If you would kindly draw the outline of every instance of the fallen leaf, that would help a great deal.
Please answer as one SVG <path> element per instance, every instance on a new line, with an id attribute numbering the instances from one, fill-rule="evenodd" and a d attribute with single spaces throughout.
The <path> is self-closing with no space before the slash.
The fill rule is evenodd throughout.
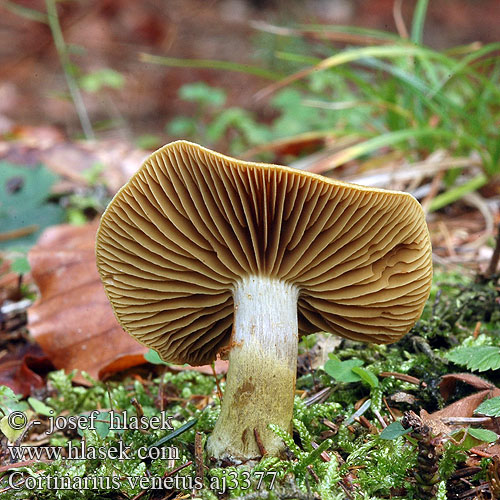
<path id="1" fill-rule="evenodd" d="M 108 374 L 113 366 L 119 370 L 145 362 L 142 356 L 147 350 L 121 329 L 115 318 L 99 278 L 95 265 L 94 245 L 97 222 L 84 226 L 75 226 L 65 225 L 53 227 L 45 231 L 37 244 L 29 253 L 29 257 L 33 278 L 40 291 L 41 297 L 28 311 L 28 327 L 32 335 L 42 348 L 57 369 L 85 371 L 94 378 L 98 378 L 101 371 Z M 74 380 L 78 382 L 88 384 L 79 372 Z"/>
<path id="2" fill-rule="evenodd" d="M 113 194 L 135 173 L 149 153 L 135 147 L 128 142 L 117 140 L 110 140 L 95 142 L 74 142 L 66 140 L 63 135 L 52 129 L 33 127 L 20 129 L 13 135 L 14 140 L 0 141 L 0 159 L 23 167 L 41 164 L 62 178 L 54 187 L 54 192 L 60 192 L 80 186 L 85 186 L 89 183 L 84 173 L 97 165 L 103 165 L 101 179 Z"/>
<path id="3" fill-rule="evenodd" d="M 439 385 L 440 392 L 444 400 L 448 400 L 455 390 L 457 382 L 463 382 L 479 390 L 490 390 L 495 389 L 495 385 L 485 379 L 469 373 L 458 373 L 454 374 L 449 374 L 442 376 Z"/>
<path id="4" fill-rule="evenodd" d="M 461 423 L 457 424 L 449 423 L 447 419 L 460 418 L 467 418 L 474 417 L 474 410 L 486 399 L 493 397 L 500 396 L 500 389 L 495 387 L 492 389 L 486 389 L 461 399 L 452 404 L 447 406 L 441 410 L 428 414 L 425 410 L 421 410 L 420 415 L 426 425 L 430 426 L 434 435 L 447 434 L 458 428 L 462 428 L 465 424 Z M 490 428 L 495 422 L 493 418 L 489 424 L 482 423 L 483 427 Z"/>
<path id="5" fill-rule="evenodd" d="M 61 225 L 50 228 L 44 232 L 38 243 L 29 253 L 32 276 L 40 291 L 41 297 L 28 311 L 28 329 L 57 369 L 85 371 L 94 378 L 102 379 L 131 367 L 146 363 L 144 355 L 148 350 L 124 331 L 117 321 L 105 293 L 96 268 L 94 247 L 98 221 L 82 226 Z M 196 367 L 168 365 L 171 370 L 195 370 L 208 375 L 214 374 L 210 365 Z M 228 362 L 218 359 L 215 363 L 216 374 L 227 373 Z M 88 381 L 78 373 L 73 380 L 88 385 Z"/>
<path id="6" fill-rule="evenodd" d="M 0 385 L 4 385 L 9 387 L 17 394 L 21 394 L 25 397 L 31 394 L 35 389 L 39 389 L 45 386 L 45 382 L 43 376 L 50 371 L 53 367 L 46 355 L 42 351 L 38 345 L 30 344 L 25 344 L 0 359 Z"/>

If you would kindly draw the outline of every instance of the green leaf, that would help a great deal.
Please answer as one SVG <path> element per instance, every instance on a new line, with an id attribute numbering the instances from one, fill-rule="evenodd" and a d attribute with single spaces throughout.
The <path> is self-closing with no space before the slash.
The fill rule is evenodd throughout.
<path id="1" fill-rule="evenodd" d="M 378 378 L 371 372 L 359 366 L 355 366 L 353 367 L 352 368 L 352 372 L 358 375 L 365 382 L 371 387 L 374 388 L 378 386 Z"/>
<path id="2" fill-rule="evenodd" d="M 33 413 L 30 409 L 24 412 L 25 416 L 24 422 L 21 415 L 16 417 L 7 415 L 0 419 L 0 430 L 7 438 L 11 443 L 15 442 L 24 432 L 29 421 Z M 13 417 L 13 421 L 9 422 Z M 12 423 L 13 427 L 9 424 Z"/>
<path id="3" fill-rule="evenodd" d="M 381 439 L 388 440 L 393 440 L 410 432 L 414 429 L 410 428 L 406 429 L 402 426 L 400 422 L 393 422 L 384 429 L 382 431 L 379 436 Z"/>
<path id="4" fill-rule="evenodd" d="M 14 429 L 9 425 L 8 420 L 8 416 L 4 416 L 4 417 L 0 419 L 0 430 L 7 438 L 10 443 L 15 442 L 18 437 L 24 432 L 24 428 L 22 429 Z"/>
<path id="5" fill-rule="evenodd" d="M 43 229 L 49 226 L 61 223 L 64 218 L 64 210 L 56 204 L 47 202 L 51 188 L 58 177 L 41 165 L 33 167 L 23 167 L 0 161 L 0 233 L 21 232 L 21 237 L 0 241 L 0 249 L 16 246 L 27 247 L 35 243 Z"/>
<path id="6" fill-rule="evenodd" d="M 179 95 L 183 100 L 196 102 L 202 105 L 211 105 L 215 107 L 219 107 L 223 106 L 226 100 L 226 95 L 224 91 L 220 89 L 212 87 L 202 82 L 198 82 L 184 85 L 180 88 Z"/>
<path id="7" fill-rule="evenodd" d="M 484 442 L 489 443 L 495 442 L 498 438 L 498 436 L 495 432 L 485 429 L 473 428 L 469 428 L 468 430 L 468 434 L 480 441 Z"/>
<path id="8" fill-rule="evenodd" d="M 493 346 L 476 346 L 472 347 L 460 346 L 446 353 L 445 357 L 458 365 L 465 366 L 472 371 L 479 371 L 496 370 L 500 368 L 500 348 Z"/>
<path id="9" fill-rule="evenodd" d="M 28 402 L 35 411 L 38 414 L 46 416 L 51 416 L 54 414 L 54 410 L 41 401 L 38 400 L 33 397 L 29 397 Z"/>
<path id="10" fill-rule="evenodd" d="M 125 78 L 121 73 L 109 68 L 105 68 L 83 75 L 79 80 L 79 86 L 85 91 L 93 93 L 97 92 L 106 87 L 115 89 L 119 89 L 123 87 L 125 82 Z"/>
<path id="11" fill-rule="evenodd" d="M 142 149 L 157 149 L 162 143 L 161 137 L 155 134 L 142 134 L 135 139 L 136 146 Z"/>
<path id="12" fill-rule="evenodd" d="M 494 397 L 484 401 L 475 409 L 474 413 L 489 416 L 496 417 L 500 417 L 500 397 Z"/>
<path id="13" fill-rule="evenodd" d="M 169 363 L 164 362 L 156 351 L 152 349 L 150 349 L 144 356 L 146 360 L 147 361 L 153 364 L 162 365 L 166 365 Z"/>
<path id="14" fill-rule="evenodd" d="M 196 131 L 196 122 L 193 118 L 185 117 L 180 116 L 173 119 L 167 124 L 166 129 L 169 134 L 178 137 L 182 137 L 189 136 L 193 135 Z"/>
<path id="15" fill-rule="evenodd" d="M 21 274 L 25 274 L 29 272 L 30 272 L 31 268 L 28 260 L 26 256 L 22 256 L 14 259 L 11 264 L 11 269 L 14 273 Z"/>
<path id="16" fill-rule="evenodd" d="M 340 382 L 350 383 L 351 382 L 357 382 L 362 380 L 360 376 L 353 372 L 352 368 L 361 366 L 365 363 L 361 360 L 355 358 L 349 360 L 343 361 L 339 361 L 332 359 L 328 360 L 325 364 L 324 369 L 326 373 L 336 380 Z"/>

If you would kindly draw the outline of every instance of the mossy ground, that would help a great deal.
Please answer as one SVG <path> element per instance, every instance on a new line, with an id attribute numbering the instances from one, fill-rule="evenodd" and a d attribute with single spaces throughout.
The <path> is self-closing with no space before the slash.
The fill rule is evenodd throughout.
<path id="1" fill-rule="evenodd" d="M 104 383 L 94 381 L 91 388 L 73 386 L 70 376 L 57 372 L 50 374 L 47 392 L 36 397 L 57 415 L 81 415 L 100 408 L 100 425 L 94 430 L 65 429 L 46 437 L 48 418 L 40 414 L 36 415 L 41 424 L 31 427 L 21 444 L 68 447 L 69 442 L 78 447 L 84 437 L 87 447 L 109 449 L 119 445 L 130 446 L 129 459 L 119 460 L 111 457 L 79 459 L 32 460 L 9 471 L 1 467 L 0 500 L 25 499 L 63 500 L 104 498 L 157 500 L 178 498 L 231 499 L 283 498 L 360 499 L 424 499 L 418 478 L 424 474 L 420 451 L 422 439 L 415 431 L 389 439 L 381 439 L 382 420 L 388 423 L 408 410 L 433 412 L 444 405 L 438 386 L 441 375 L 465 370 L 446 360 L 448 350 L 462 344 L 500 346 L 499 282 L 474 283 L 456 275 L 436 273 L 430 299 L 420 320 L 406 337 L 396 344 L 385 346 L 367 345 L 344 340 L 335 353 L 340 361 L 356 358 L 363 361 L 363 368 L 376 378 L 363 377 L 357 382 L 343 382 L 336 380 L 321 368 L 312 371 L 302 362 L 298 379 L 294 410 L 294 431 L 292 436 L 279 429 L 273 429 L 288 445 L 284 458 L 265 458 L 252 469 L 213 462 L 205 453 L 203 473 L 200 468 L 200 448 L 213 428 L 220 410 L 215 379 L 194 371 L 164 372 L 148 378 L 135 373 L 133 377 Z M 126 410 L 129 416 L 143 412 L 146 417 L 157 415 L 162 408 L 172 419 L 173 427 L 184 431 L 155 448 L 170 446 L 180 450 L 176 460 L 136 457 L 136 451 L 150 447 L 173 432 L 169 429 L 109 431 L 105 422 L 109 409 L 119 412 Z M 436 461 L 437 479 L 429 498 L 457 498 L 454 472 L 463 466 L 467 451 L 462 443 L 446 440 Z M 89 483 L 79 489 L 27 488 L 41 477 L 63 478 L 88 478 Z M 490 459 L 485 458 L 469 480 L 472 487 L 481 485 L 488 496 Z M 169 478 L 172 489 L 146 487 L 147 479 L 143 484 L 126 481 L 130 478 Z M 489 370 L 480 375 L 497 385 L 500 380 L 500 371 Z M 301 341 L 301 354 L 305 354 L 319 338 L 312 336 Z M 113 477 L 118 481 L 109 485 L 93 485 L 91 478 Z M 420 384 L 381 374 L 392 372 L 414 377 Z M 12 462 L 2 439 L 2 466 Z M 459 387 L 450 402 L 471 392 L 465 387 Z M 9 486 L 8 477 L 16 471 L 15 488 Z M 370 404 L 361 416 L 358 408 L 369 399 Z M 193 481 L 203 474 L 203 483 Z"/>

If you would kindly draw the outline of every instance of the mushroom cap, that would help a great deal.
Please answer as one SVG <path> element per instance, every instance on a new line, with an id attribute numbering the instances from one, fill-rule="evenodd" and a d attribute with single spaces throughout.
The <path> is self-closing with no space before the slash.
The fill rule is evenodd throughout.
<path id="1" fill-rule="evenodd" d="M 211 362 L 222 348 L 230 343 L 233 320 L 233 288 L 240 280 L 248 276 L 266 276 L 292 283 L 299 288 L 298 313 L 300 335 L 324 330 L 359 342 L 392 343 L 407 333 L 420 316 L 430 290 L 432 275 L 431 244 L 423 210 L 415 198 L 407 193 L 362 187 L 283 166 L 239 161 L 185 141 L 176 141 L 151 154 L 138 171 L 116 195 L 102 217 L 96 243 L 97 267 L 115 314 L 122 327 L 144 345 L 154 348 L 165 361 L 197 365 Z"/>

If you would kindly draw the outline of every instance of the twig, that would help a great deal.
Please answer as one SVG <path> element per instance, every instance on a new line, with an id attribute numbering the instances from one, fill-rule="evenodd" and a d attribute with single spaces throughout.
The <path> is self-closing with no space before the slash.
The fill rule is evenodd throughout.
<path id="1" fill-rule="evenodd" d="M 175 474 L 181 470 L 191 465 L 192 465 L 193 461 L 189 461 L 185 463 L 172 470 L 165 473 L 163 477 L 164 478 L 169 477 Z"/>
<path id="2" fill-rule="evenodd" d="M 392 420 L 395 422 L 397 419 L 392 410 L 388 404 L 386 398 L 384 397 L 382 398 L 385 406 L 391 416 Z"/>
<path id="3" fill-rule="evenodd" d="M 203 451 L 203 441 L 202 443 L 203 435 L 201 432 L 197 431 L 195 435 L 195 448 L 194 452 L 195 458 L 195 470 L 196 478 L 199 478 L 203 485 L 204 478 L 204 474 Z"/>
<path id="4" fill-rule="evenodd" d="M 374 408 L 372 410 L 375 415 L 377 419 L 380 423 L 383 429 L 387 428 L 387 424 L 379 412 L 379 411 Z"/>
<path id="5" fill-rule="evenodd" d="M 319 484 L 320 480 L 318 476 L 315 472 L 311 464 L 306 467 L 307 470 L 311 475 L 317 484 L 318 482 Z"/>
<path id="6" fill-rule="evenodd" d="M 0 242 L 6 241 L 18 238 L 29 235 L 35 232 L 39 229 L 39 225 L 33 224 L 17 229 L 0 233 Z"/>
<path id="7" fill-rule="evenodd" d="M 402 11 L 402 0 L 395 0 L 393 7 L 393 15 L 396 27 L 399 34 L 402 38 L 409 39 L 409 34 L 406 25 L 403 18 Z"/>
<path id="8" fill-rule="evenodd" d="M 223 395 L 219 382 L 215 368 L 215 363 L 213 362 L 212 361 L 211 366 L 212 370 L 216 385 L 217 389 L 218 396 L 221 403 L 222 403 Z"/>
<path id="9" fill-rule="evenodd" d="M 406 374 L 395 372 L 381 372 L 378 376 L 385 377 L 392 377 L 405 382 L 420 386 L 421 382 L 418 378 Z M 427 384 L 423 383 L 422 384 L 422 385 L 425 389 L 426 385 Z"/>
<path id="10" fill-rule="evenodd" d="M 320 455 L 321 459 L 325 462 L 329 462 L 331 461 L 331 457 L 329 455 L 326 451 L 323 451 Z M 316 442 L 312 441 L 311 442 L 311 446 L 315 449 L 317 449 L 319 446 Z"/>
<path id="11" fill-rule="evenodd" d="M 132 398 L 130 402 L 135 409 L 138 417 L 140 420 L 144 413 L 142 406 L 138 401 L 136 398 Z"/>
<path id="12" fill-rule="evenodd" d="M 305 402 L 306 406 L 310 406 L 314 403 L 321 403 L 325 401 L 330 395 L 332 391 L 332 387 L 326 387 L 321 390 L 315 394 L 306 399 Z"/>
<path id="13" fill-rule="evenodd" d="M 37 463 L 52 463 L 52 460 L 41 459 L 33 460 L 24 461 L 0 466 L 0 473 L 2 473 L 14 468 L 25 467 L 27 467 L 33 465 Z"/>
<path id="14" fill-rule="evenodd" d="M 267 453 L 267 451 L 262 441 L 259 433 L 257 428 L 254 428 L 254 436 L 260 453 L 262 457 L 266 455 Z"/>
<path id="15" fill-rule="evenodd" d="M 500 258 L 500 223 L 497 228 L 497 234 L 494 252 L 493 253 L 487 269 L 485 275 L 486 279 L 491 279 L 496 273 L 498 266 Z"/>

